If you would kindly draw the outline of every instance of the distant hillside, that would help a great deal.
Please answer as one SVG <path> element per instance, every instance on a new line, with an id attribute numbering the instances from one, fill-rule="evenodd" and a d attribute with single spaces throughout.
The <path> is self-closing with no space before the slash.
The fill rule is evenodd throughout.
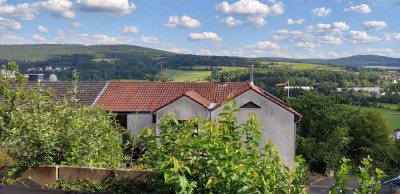
<path id="1" fill-rule="evenodd" d="M 343 58 L 333 59 L 323 61 L 320 63 L 337 65 L 354 66 L 400 66 L 400 58 L 394 58 L 382 56 L 372 55 L 355 55 L 357 56 L 352 56 Z"/>
<path id="2" fill-rule="evenodd" d="M 152 56 L 156 57 L 170 55 L 176 55 L 173 53 L 159 50 L 136 46 L 128 45 L 94 45 L 90 46 L 78 45 L 54 44 L 30 44 L 25 45 L 0 45 L 0 59 L 7 60 L 26 61 L 24 62 L 35 61 L 44 61 L 53 58 L 65 55 L 82 54 L 92 55 L 96 59 L 102 59 L 113 58 L 119 54 L 130 54 Z"/>

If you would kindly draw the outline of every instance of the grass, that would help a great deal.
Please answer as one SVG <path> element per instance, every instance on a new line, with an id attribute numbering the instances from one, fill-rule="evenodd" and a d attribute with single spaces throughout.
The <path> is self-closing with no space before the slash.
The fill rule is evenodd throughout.
<path id="1" fill-rule="evenodd" d="M 166 77 L 170 79 L 173 79 L 171 80 L 176 82 L 180 82 L 191 81 L 189 82 L 197 81 L 204 81 L 206 77 L 210 75 L 211 73 L 211 71 L 194 71 L 180 70 L 172 69 L 168 69 L 164 71 Z"/>
<path id="2" fill-rule="evenodd" d="M 184 70 L 168 69 L 164 71 L 166 77 L 170 79 L 175 82 L 186 82 L 184 81 L 194 82 L 205 81 L 205 77 L 206 78 L 211 75 L 211 71 L 209 70 L 205 70 L 210 67 L 208 66 L 195 66 L 192 68 L 197 69 L 196 71 Z M 244 67 L 236 67 L 220 66 L 218 67 L 222 69 L 222 71 L 227 71 L 244 70 L 248 68 Z M 199 71 L 199 69 L 204 69 L 204 71 Z"/>
<path id="3" fill-rule="evenodd" d="M 396 109 L 393 109 L 391 108 L 398 105 L 392 104 L 383 104 L 383 106 L 390 107 L 389 109 L 385 108 L 375 108 L 365 107 L 351 106 L 355 108 L 360 108 L 363 110 L 368 110 L 375 109 L 379 111 L 382 115 L 383 118 L 385 119 L 387 124 L 388 124 L 388 127 L 392 130 L 400 129 L 400 111 L 396 111 Z"/>
<path id="4" fill-rule="evenodd" d="M 303 63 L 285 62 L 278 62 L 278 65 L 274 65 L 273 67 L 290 68 L 296 70 L 304 70 L 313 69 L 330 70 L 342 70 L 338 67 L 334 67 L 325 65 L 315 64 L 307 63 Z"/>

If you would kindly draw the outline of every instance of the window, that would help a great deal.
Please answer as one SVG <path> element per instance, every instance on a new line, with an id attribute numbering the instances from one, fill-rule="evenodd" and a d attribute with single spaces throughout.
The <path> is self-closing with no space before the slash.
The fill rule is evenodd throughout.
<path id="1" fill-rule="evenodd" d="M 254 103 L 250 101 L 249 102 L 241 106 L 240 108 L 261 108 L 261 107 Z"/>
<path id="2" fill-rule="evenodd" d="M 117 114 L 116 119 L 117 123 L 119 123 L 121 127 L 122 127 L 126 129 L 127 129 L 127 115 L 125 114 Z"/>

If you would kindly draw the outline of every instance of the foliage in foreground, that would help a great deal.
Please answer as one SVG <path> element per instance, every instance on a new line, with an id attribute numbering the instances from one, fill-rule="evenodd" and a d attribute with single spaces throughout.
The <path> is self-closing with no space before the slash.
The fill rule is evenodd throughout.
<path id="1" fill-rule="evenodd" d="M 146 147 L 145 155 L 139 162 L 146 167 L 157 170 L 163 177 L 166 188 L 165 192 L 169 190 L 178 193 L 306 193 L 305 189 L 300 186 L 303 182 L 303 159 L 299 160 L 293 168 L 288 168 L 279 156 L 276 149 L 269 143 L 263 148 L 259 149 L 260 136 L 259 125 L 254 115 L 244 124 L 240 125 L 234 113 L 239 110 L 234 108 L 236 103 L 232 102 L 224 107 L 224 112 L 220 114 L 220 120 L 204 121 L 197 119 L 191 120 L 185 123 L 179 123 L 175 115 L 162 119 L 159 127 L 160 135 L 156 136 L 151 129 L 145 130 L 140 137 Z"/>
<path id="2" fill-rule="evenodd" d="M 77 88 L 73 88 L 71 94 L 66 96 L 60 101 L 56 101 L 52 91 L 45 89 L 39 84 L 34 88 L 27 89 L 25 86 L 26 80 L 19 72 L 16 62 L 10 62 L 3 66 L 6 72 L 14 72 L 16 78 L 12 78 L 2 75 L 0 77 L 0 98 L 3 99 L 0 103 L 0 137 L 1 147 L 5 148 L 10 156 L 20 165 L 32 166 L 42 164 L 55 164 L 108 167 L 119 167 L 122 162 L 122 152 L 120 144 L 120 136 L 119 129 L 114 121 L 112 121 L 112 115 L 98 109 L 79 105 L 76 98 Z"/>

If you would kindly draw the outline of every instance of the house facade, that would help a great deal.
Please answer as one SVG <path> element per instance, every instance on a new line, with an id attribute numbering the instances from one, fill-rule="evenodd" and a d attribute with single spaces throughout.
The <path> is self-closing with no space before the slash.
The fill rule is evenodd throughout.
<path id="1" fill-rule="evenodd" d="M 116 81 L 114 82 L 82 82 L 78 83 L 78 97 L 80 102 L 85 105 L 99 107 L 116 113 L 118 122 L 135 136 L 140 135 L 143 129 L 149 127 L 153 128 L 155 133 L 159 133 L 157 126 L 161 117 L 171 113 L 175 114 L 179 120 L 183 121 L 200 117 L 204 119 L 218 119 L 221 112 L 223 112 L 223 104 L 226 103 L 227 97 L 230 96 L 236 101 L 236 105 L 239 110 L 237 113 L 238 121 L 243 124 L 248 120 L 251 114 L 256 114 L 261 127 L 262 140 L 260 143 L 260 147 L 265 145 L 270 139 L 279 151 L 279 155 L 283 158 L 287 165 L 293 164 L 295 160 L 295 149 L 296 123 L 300 120 L 301 115 L 267 92 L 256 86 L 251 82 L 190 83 L 162 82 L 148 82 Z M 45 87 L 54 89 L 56 95 L 61 96 L 66 93 L 67 88 L 72 88 L 73 84 L 69 82 L 41 82 Z"/>
<path id="2" fill-rule="evenodd" d="M 118 118 L 129 131 L 136 136 L 140 134 L 143 128 L 149 127 L 153 128 L 155 133 L 159 133 L 157 125 L 162 117 L 170 113 L 175 114 L 180 121 L 188 120 L 200 117 L 204 119 L 218 119 L 228 96 L 232 96 L 239 111 L 237 115 L 239 123 L 245 123 L 254 112 L 257 116 L 261 127 L 262 142 L 260 142 L 260 147 L 265 145 L 270 139 L 278 149 L 280 155 L 288 165 L 292 164 L 295 159 L 295 148 L 296 124 L 302 116 L 275 97 L 249 82 L 206 83 L 185 83 L 163 82 L 110 82 L 94 104 L 108 110 L 112 110 L 118 114 Z"/>

